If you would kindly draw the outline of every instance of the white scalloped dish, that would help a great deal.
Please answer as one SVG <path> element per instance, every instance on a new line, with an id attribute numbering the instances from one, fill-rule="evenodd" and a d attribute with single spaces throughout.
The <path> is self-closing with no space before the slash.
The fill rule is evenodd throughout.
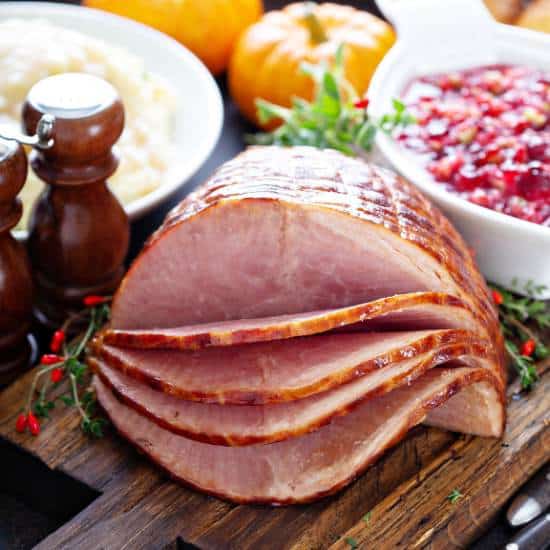
<path id="1" fill-rule="evenodd" d="M 392 97 L 401 97 L 414 77 L 501 63 L 513 65 L 526 65 L 550 70 L 550 36 L 505 25 L 495 23 L 478 0 L 416 0 L 413 7 L 404 0 L 378 0 L 379 6 L 397 27 L 399 40 L 379 66 L 369 87 L 370 111 L 375 118 L 390 110 Z M 388 136 L 381 133 L 377 136 L 377 145 L 384 158 L 402 175 L 417 186 L 442 208 L 473 249 L 482 271 L 489 280 L 510 287 L 515 279 L 519 289 L 529 281 L 549 287 L 542 297 L 550 299 L 550 228 L 509 216 L 469 202 L 449 192 L 430 175 L 415 155 L 401 146 Z"/>

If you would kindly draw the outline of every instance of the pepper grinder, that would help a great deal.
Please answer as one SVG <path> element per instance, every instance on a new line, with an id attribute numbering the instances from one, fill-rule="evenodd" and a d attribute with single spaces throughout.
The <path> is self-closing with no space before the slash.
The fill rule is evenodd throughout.
<path id="1" fill-rule="evenodd" d="M 13 237 L 10 230 L 18 223 L 22 214 L 22 203 L 17 197 L 27 178 L 27 158 L 22 146 L 17 142 L 0 138 L 0 385 L 7 383 L 30 364 L 34 346 L 31 338 L 28 334 L 32 319 L 32 280 L 29 262 L 24 246 Z"/>
<path id="2" fill-rule="evenodd" d="M 34 148 L 30 156 L 32 169 L 47 185 L 37 201 L 30 220 L 28 245 L 36 289 L 35 314 L 39 322 L 51 328 L 57 327 L 69 315 L 82 309 L 83 298 L 88 295 L 109 295 L 117 288 L 124 271 L 123 263 L 127 253 L 129 241 L 129 221 L 122 207 L 107 185 L 107 178 L 113 174 L 118 165 L 118 157 L 112 149 L 122 133 L 124 125 L 124 109 L 119 95 L 109 83 L 95 76 L 77 73 L 66 73 L 46 78 L 39 82 L 30 90 L 23 107 L 23 128 L 28 133 L 34 132 L 41 117 L 51 115 L 55 121 L 52 134 L 53 144 L 49 149 Z"/>

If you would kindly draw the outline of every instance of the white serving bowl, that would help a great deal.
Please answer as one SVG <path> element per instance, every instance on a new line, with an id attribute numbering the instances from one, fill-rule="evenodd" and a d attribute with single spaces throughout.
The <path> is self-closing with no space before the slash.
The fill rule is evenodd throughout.
<path id="1" fill-rule="evenodd" d="M 419 76 L 495 63 L 501 63 L 533 66 L 550 70 L 550 36 L 494 22 L 478 0 L 377 0 L 378 5 L 396 26 L 399 39 L 378 67 L 369 88 L 370 112 L 375 118 L 391 110 L 391 99 L 402 95 L 405 88 L 412 79 Z M 550 228 L 528 222 L 487 209 L 464 200 L 446 191 L 440 184 L 436 183 L 414 155 L 406 150 L 388 136 L 380 132 L 377 138 L 377 147 L 384 158 L 403 176 L 417 186 L 441 208 L 475 251 L 477 261 L 484 275 L 490 280 L 507 287 L 517 280 L 515 287 L 521 289 L 529 280 L 548 288 L 541 297 L 550 298 Z"/>
<path id="2" fill-rule="evenodd" d="M 207 159 L 217 143 L 223 123 L 223 103 L 217 84 L 201 61 L 182 45 L 164 34 L 136 22 L 98 10 L 76 6 L 41 2 L 0 2 L 0 21 L 11 18 L 26 19 L 42 19 L 56 25 L 69 28 L 120 47 L 142 58 L 148 71 L 163 76 L 175 91 L 177 103 L 174 127 L 175 158 L 163 184 L 150 193 L 126 205 L 125 209 L 131 220 L 137 219 L 167 199 L 186 183 Z M 16 236 L 24 239 L 26 232 L 19 231 Z"/>

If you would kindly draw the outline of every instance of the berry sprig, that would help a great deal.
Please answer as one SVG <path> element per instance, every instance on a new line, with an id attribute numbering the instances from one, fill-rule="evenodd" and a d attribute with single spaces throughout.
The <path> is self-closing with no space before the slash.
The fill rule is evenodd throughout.
<path id="1" fill-rule="evenodd" d="M 520 378 L 522 388 L 526 390 L 532 389 L 538 378 L 535 361 L 550 358 L 550 350 L 532 328 L 543 330 L 550 328 L 550 309 L 545 302 L 537 298 L 545 288 L 529 282 L 525 287 L 526 296 L 522 296 L 512 291 L 506 290 L 498 286 L 492 285 L 492 295 L 494 303 L 498 306 L 499 316 L 501 327 L 505 340 L 505 346 L 512 363 Z"/>
<path id="2" fill-rule="evenodd" d="M 21 433 L 28 431 L 36 437 L 41 431 L 40 420 L 49 418 L 50 411 L 55 408 L 58 401 L 67 406 L 74 406 L 81 416 L 81 427 L 86 434 L 101 438 L 106 419 L 95 416 L 95 394 L 87 388 L 89 384 L 89 370 L 83 359 L 86 347 L 95 334 L 110 317 L 110 297 L 96 296 L 86 296 L 83 301 L 85 309 L 67 319 L 63 326 L 54 332 L 50 344 L 50 353 L 43 354 L 40 359 L 37 371 L 33 379 L 24 411 L 17 417 L 15 429 Z M 79 336 L 67 343 L 67 334 L 71 334 L 75 322 L 81 324 L 86 319 L 87 329 Z M 49 395 L 51 389 L 59 386 L 63 380 L 68 380 L 69 384 L 66 392 L 52 399 Z M 40 389 L 37 388 L 41 381 Z"/>

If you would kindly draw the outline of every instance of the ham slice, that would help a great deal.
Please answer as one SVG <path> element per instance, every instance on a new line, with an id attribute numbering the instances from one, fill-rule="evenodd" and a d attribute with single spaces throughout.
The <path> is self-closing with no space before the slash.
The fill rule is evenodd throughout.
<path id="1" fill-rule="evenodd" d="M 489 347 L 468 331 L 460 330 L 371 333 L 329 334 L 228 347 L 214 347 L 192 352 L 157 350 L 130 350 L 104 345 L 98 347 L 96 354 L 109 365 L 154 388 L 183 399 L 209 403 L 254 404 L 275 403 L 303 398 L 335 387 L 388 365 L 454 344 L 478 345 L 488 351 Z"/>
<path id="2" fill-rule="evenodd" d="M 475 328 L 479 321 L 461 300 L 445 294 L 429 292 L 398 295 L 344 308 L 298 314 L 284 315 L 259 319 L 243 319 L 171 328 L 126 330 L 107 329 L 102 335 L 103 341 L 108 345 L 141 349 L 167 349 L 192 350 L 210 346 L 230 346 L 238 344 L 269 341 L 316 334 L 334 330 L 384 330 L 458 328 Z"/>
<path id="3" fill-rule="evenodd" d="M 425 420 L 430 422 L 433 409 L 439 405 L 462 431 L 490 436 L 500 435 L 503 424 L 503 408 L 492 372 L 485 368 L 461 368 L 445 369 L 437 368 L 431 370 L 411 385 L 405 385 L 383 396 L 365 401 L 348 415 L 336 418 L 329 424 L 311 433 L 272 444 L 229 447 L 194 441 L 165 430 L 130 408 L 122 405 L 98 378 L 94 382 L 99 401 L 120 433 L 175 478 L 203 491 L 239 502 L 265 502 L 283 504 L 309 501 L 334 492 L 348 483 L 391 446 L 401 439 L 411 427 Z M 463 401 L 454 401 L 453 395 L 460 391 L 464 391 L 471 410 L 469 415 L 461 416 Z M 445 415 L 440 414 L 438 419 L 443 426 Z"/>
<path id="4" fill-rule="evenodd" d="M 444 344 L 436 345 L 429 351 L 391 362 L 332 390 L 316 394 L 308 398 L 283 403 L 261 406 L 206 404 L 183 400 L 155 390 L 95 359 L 90 360 L 91 367 L 120 400 L 166 429 L 189 438 L 220 445 L 246 445 L 279 441 L 315 430 L 335 417 L 347 414 L 362 401 L 392 391 L 401 385 L 413 383 L 416 378 L 435 366 L 452 361 L 457 365 L 488 367 L 487 342 L 473 341 L 467 334 L 461 342 L 460 334 L 456 334 L 456 341 L 446 334 Z"/>

